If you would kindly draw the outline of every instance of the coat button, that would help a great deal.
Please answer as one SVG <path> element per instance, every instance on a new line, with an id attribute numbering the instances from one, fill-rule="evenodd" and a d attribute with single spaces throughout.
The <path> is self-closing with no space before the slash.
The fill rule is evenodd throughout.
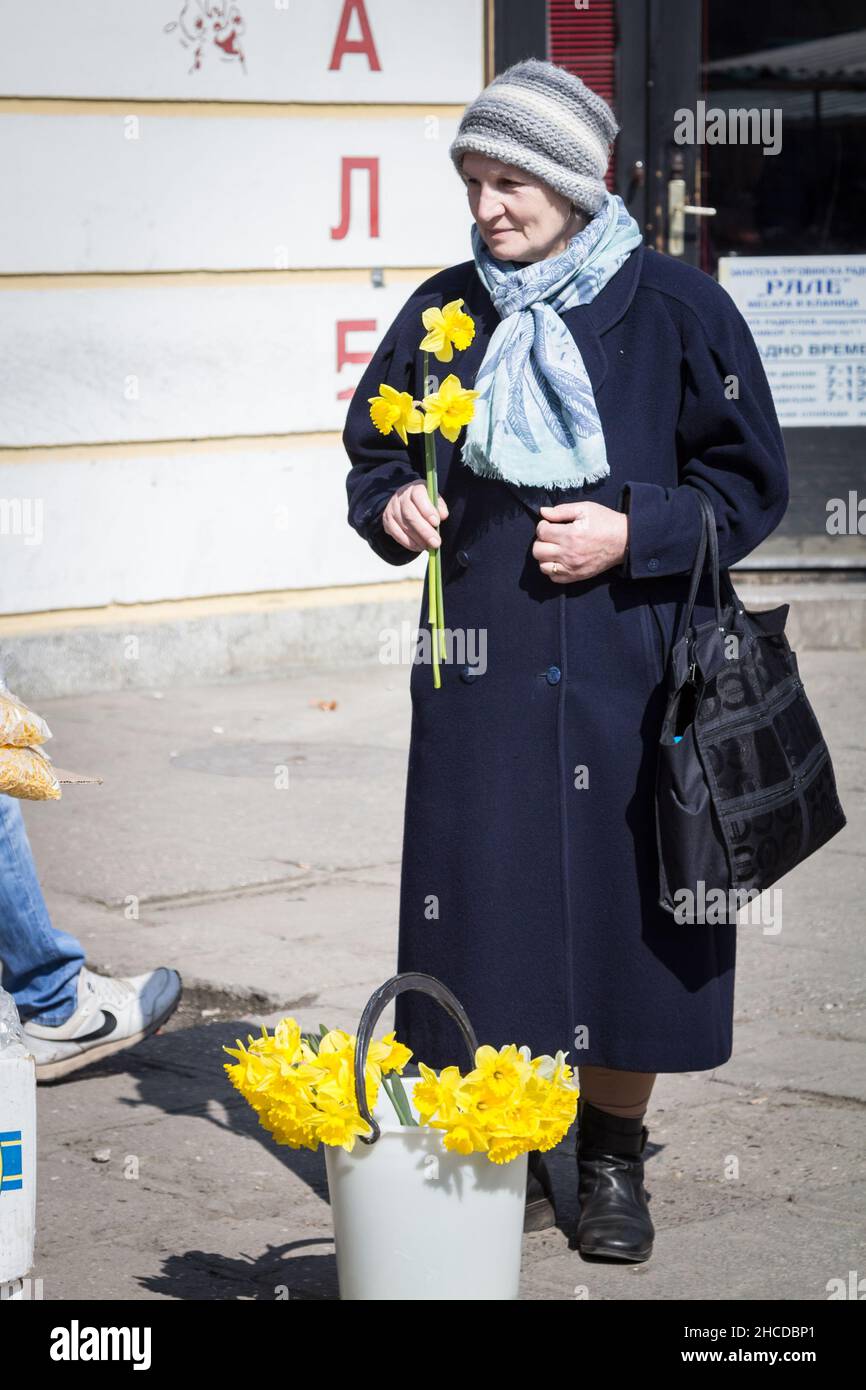
<path id="1" fill-rule="evenodd" d="M 462 680 L 467 683 L 472 683 L 473 680 L 477 678 L 480 673 L 477 668 L 469 665 L 462 666 L 459 673 Z"/>
<path id="2" fill-rule="evenodd" d="M 647 566 L 650 570 L 654 570 L 658 569 L 659 564 L 659 560 L 655 557 L 650 557 L 647 562 Z"/>
<path id="3" fill-rule="evenodd" d="M 548 668 L 546 674 L 546 678 L 549 684 L 554 685 L 560 681 L 561 677 L 561 672 L 559 667 L 553 665 Z"/>
<path id="4" fill-rule="evenodd" d="M 467 567 L 470 562 L 470 558 L 469 554 L 466 550 L 462 549 L 456 553 L 456 558 L 459 564 L 463 567 Z"/>

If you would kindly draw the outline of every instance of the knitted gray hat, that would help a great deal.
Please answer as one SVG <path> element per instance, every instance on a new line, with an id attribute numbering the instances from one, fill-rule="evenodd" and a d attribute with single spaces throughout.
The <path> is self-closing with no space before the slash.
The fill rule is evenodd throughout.
<path id="1" fill-rule="evenodd" d="M 604 179 L 609 160 L 610 146 L 620 128 L 609 105 L 577 76 L 548 61 L 532 58 L 514 64 L 495 77 L 465 110 L 449 153 L 460 174 L 463 154 L 468 151 L 478 152 L 531 172 L 591 215 L 602 207 L 607 191 Z"/>

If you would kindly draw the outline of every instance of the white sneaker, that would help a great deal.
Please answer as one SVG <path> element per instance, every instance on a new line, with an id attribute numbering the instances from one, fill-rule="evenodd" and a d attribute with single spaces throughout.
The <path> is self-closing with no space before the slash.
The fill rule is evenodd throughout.
<path id="1" fill-rule="evenodd" d="M 182 979 L 175 969 L 161 968 L 149 973 L 127 978 L 104 977 L 82 967 L 77 980 L 77 1009 L 62 1025 L 50 1027 L 28 1019 L 22 1026 L 27 1046 L 36 1059 L 36 1082 L 56 1079 L 124 1048 L 132 1046 L 157 1030 L 176 1008 L 182 993 Z"/>

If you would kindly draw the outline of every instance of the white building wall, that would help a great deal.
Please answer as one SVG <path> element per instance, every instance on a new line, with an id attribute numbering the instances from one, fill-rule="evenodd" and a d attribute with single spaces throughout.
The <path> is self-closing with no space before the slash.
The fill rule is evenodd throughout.
<path id="1" fill-rule="evenodd" d="M 0 164 L 5 174 L 0 232 L 0 614 L 40 613 L 110 604 L 355 584 L 423 575 L 425 556 L 396 571 L 379 560 L 346 524 L 346 456 L 339 441 L 351 392 L 382 334 L 415 285 L 439 268 L 469 258 L 471 217 L 447 151 L 463 108 L 484 85 L 483 0 L 439 0 L 433 25 L 426 0 L 255 0 L 237 6 L 144 0 L 51 0 L 31 7 L 0 0 L 5 42 L 0 57 Z M 193 36 L 195 18 L 203 19 L 198 67 Z"/>

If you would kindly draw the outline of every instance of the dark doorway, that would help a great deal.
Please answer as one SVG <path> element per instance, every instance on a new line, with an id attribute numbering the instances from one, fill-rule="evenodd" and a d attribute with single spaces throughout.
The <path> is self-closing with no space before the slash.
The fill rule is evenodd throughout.
<path id="1" fill-rule="evenodd" d="M 735 298 L 751 327 L 770 380 L 790 463 L 792 501 L 775 533 L 743 562 L 743 568 L 826 570 L 852 575 L 866 567 L 865 537 L 857 532 L 857 504 L 864 477 L 863 450 L 866 421 L 866 296 L 855 293 L 866 276 L 866 15 L 862 0 L 826 0 L 820 5 L 791 5 L 788 0 L 492 0 L 490 16 L 496 72 L 526 56 L 545 57 L 577 74 L 611 103 L 621 126 L 607 180 L 639 221 L 646 243 L 715 276 Z M 835 534 L 828 521 L 836 499 L 848 502 L 848 533 Z M 772 305 L 761 279 L 779 291 Z M 836 293 L 837 313 L 823 293 Z"/>

